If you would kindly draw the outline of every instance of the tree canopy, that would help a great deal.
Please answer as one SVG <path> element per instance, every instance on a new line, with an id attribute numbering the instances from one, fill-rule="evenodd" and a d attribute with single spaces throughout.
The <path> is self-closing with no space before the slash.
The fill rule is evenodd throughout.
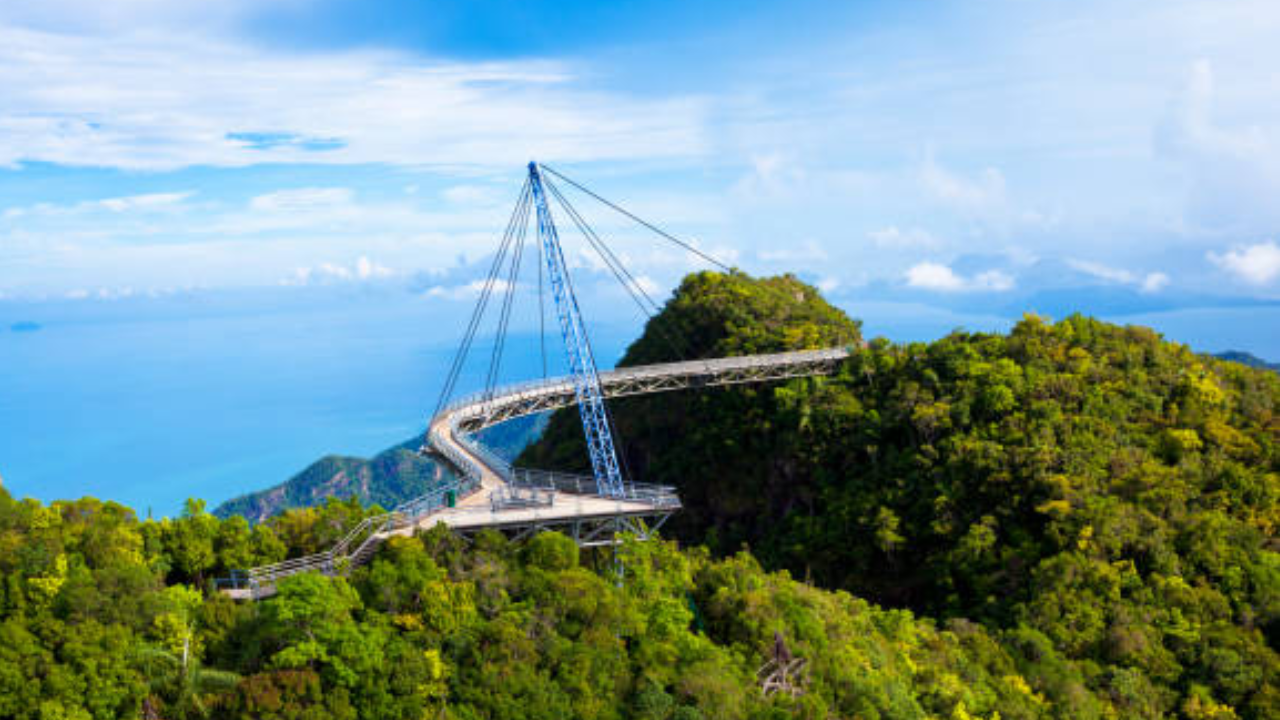
<path id="1" fill-rule="evenodd" d="M 1274 374 L 1203 356 L 1141 327 L 1120 327 L 1077 315 L 1055 323 L 1029 315 L 1008 334 L 954 333 L 935 342 L 895 345 L 879 339 L 854 354 L 835 377 L 631 398 L 611 404 L 627 465 L 645 481 L 676 485 L 686 506 L 671 527 L 683 542 L 726 556 L 747 546 L 766 568 L 787 570 L 814 583 L 941 619 L 980 623 L 1004 637 L 1030 637 L 1077 663 L 1082 683 L 1130 717 L 1229 707 L 1246 717 L 1280 716 L 1276 691 L 1280 629 L 1280 558 L 1275 534 L 1280 513 L 1280 379 Z M 561 411 L 521 461 L 537 467 L 581 469 L 585 452 L 569 411 Z M 731 354 L 791 346 L 789 329 L 763 321 L 733 332 L 751 343 L 716 342 L 714 350 Z M 690 306 L 681 301 L 681 294 L 650 325 L 688 326 L 688 315 L 721 318 L 732 301 Z M 691 277 L 689 295 L 721 297 L 703 285 L 753 284 L 749 277 Z M 653 357 L 666 343 L 648 332 L 627 352 L 627 359 Z M 779 294 L 760 289 L 761 302 L 786 302 Z"/>
<path id="2" fill-rule="evenodd" d="M 627 363 L 771 351 L 846 344 L 856 350 L 834 377 L 640 398 L 612 404 L 630 469 L 647 481 L 675 484 L 685 503 L 668 539 L 585 551 L 557 533 L 515 544 L 492 532 L 464 542 L 444 529 L 385 542 L 371 562 L 340 578 L 301 574 L 280 582 L 272 599 L 240 604 L 217 593 L 212 580 L 233 570 L 324 550 L 377 509 L 350 498 L 285 512 L 253 525 L 240 516 L 217 519 L 196 499 L 175 519 L 149 520 L 113 502 L 16 500 L 0 487 L 0 718 L 643 718 L 657 720 L 801 718 L 1280 718 L 1280 544 L 1280 377 L 1196 354 L 1149 331 L 1074 316 L 1056 323 L 1029 316 L 1007 334 L 956 333 L 930 344 L 861 343 L 858 326 L 793 277 L 764 280 L 709 273 L 690 277 L 627 355 Z M 537 465 L 585 461 L 575 417 L 560 412 L 525 458 Z M 759 672 L 784 651 L 801 665 L 791 693 L 764 694 Z"/>

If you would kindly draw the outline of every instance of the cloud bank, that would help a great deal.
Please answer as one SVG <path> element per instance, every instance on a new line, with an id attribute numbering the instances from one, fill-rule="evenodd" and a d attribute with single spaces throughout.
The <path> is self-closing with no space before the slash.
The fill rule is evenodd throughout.
<path id="1" fill-rule="evenodd" d="M 1225 253 L 1209 253 L 1208 257 L 1212 263 L 1250 284 L 1258 286 L 1267 285 L 1280 276 L 1280 247 L 1273 240 L 1268 242 L 1235 248 Z"/>
<path id="2" fill-rule="evenodd" d="M 104 35 L 54 33 L 0 25 L 0 165 L 34 162 L 158 171 L 191 166 L 244 166 L 266 163 L 386 163 L 400 165 L 510 167 L 513 158 L 554 157 L 565 163 L 577 160 L 633 160 L 699 156 L 706 150 L 701 130 L 705 102 L 695 97 L 644 98 L 586 88 L 569 64 L 537 61 L 463 63 L 431 61 L 404 53 L 374 51 L 285 54 L 224 41 L 159 32 Z"/>

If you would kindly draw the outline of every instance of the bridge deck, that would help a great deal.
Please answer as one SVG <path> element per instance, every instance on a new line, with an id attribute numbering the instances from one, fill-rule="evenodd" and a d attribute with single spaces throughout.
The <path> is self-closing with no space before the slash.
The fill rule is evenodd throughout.
<path id="1" fill-rule="evenodd" d="M 495 508 L 483 505 L 446 510 L 425 517 L 416 523 L 387 533 L 387 537 L 411 535 L 418 530 L 428 530 L 442 523 L 456 531 L 465 532 L 488 528 L 496 529 L 511 526 L 548 525 L 562 524 L 568 521 L 628 517 L 646 517 L 654 515 L 655 511 L 669 512 L 676 508 L 656 506 L 652 503 L 633 501 L 619 501 L 601 497 L 557 493 L 551 505 L 545 506 Z"/>
<path id="2" fill-rule="evenodd" d="M 459 534 L 467 535 L 486 529 L 505 531 L 522 531 L 526 534 L 544 529 L 567 529 L 581 546 L 611 545 L 613 531 L 627 530 L 645 532 L 648 528 L 625 521 L 651 519 L 660 525 L 670 513 L 678 509 L 678 505 L 661 505 L 651 502 L 614 500 L 602 497 L 561 492 L 551 494 L 548 505 L 494 508 L 489 491 L 475 491 L 453 508 L 443 509 L 424 516 L 413 522 L 371 535 L 378 544 L 392 537 L 406 537 L 442 524 Z M 224 593 L 234 599 L 259 599 L 274 595 L 276 579 L 308 570 L 327 571 L 327 563 L 319 563 L 312 565 L 304 564 L 273 576 L 261 578 L 250 586 L 224 589 Z"/>
<path id="3" fill-rule="evenodd" d="M 317 571 L 332 575 L 370 559 L 379 544 L 391 536 L 405 536 L 443 524 L 464 535 L 487 527 L 521 535 L 552 527 L 565 529 L 583 546 L 610 544 L 616 531 L 630 530 L 645 538 L 681 506 L 673 489 L 628 482 L 623 499 L 597 495 L 592 478 L 517 469 L 478 444 L 470 433 L 512 418 L 574 404 L 573 384 L 565 377 L 504 388 L 455 402 L 431 420 L 427 435 L 428 451 L 449 463 L 461 479 L 459 486 L 471 489 L 452 507 L 446 507 L 444 489 L 403 504 L 391 513 L 364 521 L 332 550 L 247 571 L 247 582 L 221 590 L 235 599 L 256 599 L 274 594 L 277 580 L 300 572 Z M 850 352 L 844 348 L 632 367 L 599 374 L 606 398 L 692 388 L 760 382 L 831 373 Z M 652 527 L 638 521 L 653 520 Z"/>

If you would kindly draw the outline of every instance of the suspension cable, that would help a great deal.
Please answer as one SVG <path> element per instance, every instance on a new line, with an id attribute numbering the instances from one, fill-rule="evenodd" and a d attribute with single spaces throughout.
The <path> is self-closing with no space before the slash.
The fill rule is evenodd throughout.
<path id="1" fill-rule="evenodd" d="M 544 180 L 544 184 L 563 207 L 580 232 L 597 253 L 619 282 L 623 286 L 645 315 L 651 317 L 650 305 L 656 310 L 658 306 L 645 292 L 638 282 L 599 237 L 554 185 Z"/>
<path id="2" fill-rule="evenodd" d="M 540 167 L 612 209 L 640 224 L 670 241 L 695 254 L 726 272 L 733 272 L 732 268 L 692 245 L 676 237 L 632 213 L 624 208 L 606 199 L 549 166 L 540 163 Z"/>
<path id="3" fill-rule="evenodd" d="M 503 238 L 481 290 L 480 298 L 473 311 L 464 334 L 462 343 L 454 357 L 432 417 L 437 416 L 453 393 L 478 328 L 488 303 L 495 280 L 500 272 L 512 239 L 515 226 L 523 208 L 530 204 L 532 192 L 530 182 L 526 179 L 513 212 L 504 233 Z"/>
<path id="4" fill-rule="evenodd" d="M 544 184 L 561 205 L 574 223 L 608 268 L 648 319 L 653 320 L 656 314 L 661 312 L 661 307 L 644 289 L 640 282 L 633 276 L 604 240 L 594 230 L 555 185 L 544 178 Z M 658 325 L 652 325 L 657 333 L 668 345 L 678 360 L 686 360 L 686 354 L 668 333 Z M 650 306 L 646 308 L 645 301 Z"/>
<path id="5" fill-rule="evenodd" d="M 500 312 L 496 339 L 486 382 L 486 395 L 491 396 L 496 383 L 507 336 L 513 304 L 514 295 L 519 278 L 528 226 L 529 210 L 533 203 L 526 203 L 521 217 L 517 222 L 513 256 L 507 279 L 507 285 Z"/>
<path id="6" fill-rule="evenodd" d="M 526 187 L 518 201 L 488 275 L 481 289 L 481 293 L 448 376 L 436 409 L 437 414 L 454 390 L 482 319 L 498 276 L 504 263 L 510 244 L 514 227 L 519 209 L 525 203 L 530 190 Z"/>
<path id="7" fill-rule="evenodd" d="M 691 244 L 680 239 L 613 202 L 601 196 L 590 189 L 566 176 L 548 165 L 540 164 L 541 168 L 615 211 L 625 216 L 669 241 L 700 257 L 725 272 L 732 274 L 734 269 Z M 767 283 L 762 283 L 758 286 L 781 297 L 786 297 L 790 295 L 779 288 L 775 288 Z M 842 331 L 840 338 L 845 338 Z"/>

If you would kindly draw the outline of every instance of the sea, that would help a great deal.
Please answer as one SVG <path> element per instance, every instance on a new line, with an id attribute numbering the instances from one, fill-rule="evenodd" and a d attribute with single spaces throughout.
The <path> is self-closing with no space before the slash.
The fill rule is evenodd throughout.
<path id="1" fill-rule="evenodd" d="M 188 498 L 204 499 L 210 508 L 231 497 L 280 483 L 326 454 L 368 456 L 420 433 L 437 402 L 470 315 L 470 300 L 401 291 L 321 288 L 214 292 L 104 300 L 26 302 L 0 301 L 0 477 L 9 493 L 45 501 L 93 496 L 126 504 L 143 516 L 175 516 Z M 1273 361 L 1280 358 L 1280 307 L 1185 310 L 1106 319 L 1152 326 L 1170 338 L 1210 353 L 1241 348 Z M 958 328 L 976 331 L 1006 330 L 1015 320 L 995 315 L 977 315 L 906 303 L 863 303 L 847 310 L 864 321 L 864 334 L 900 341 L 930 340 Z M 564 372 L 558 334 L 526 320 L 515 324 L 505 345 L 496 380 L 508 382 Z M 643 318 L 620 312 L 593 322 L 590 329 L 598 364 L 610 368 L 641 330 Z M 457 383 L 456 393 L 484 388 L 492 355 L 493 337 L 480 334 Z M 601 306 L 590 302 L 583 304 L 589 315 Z"/>

